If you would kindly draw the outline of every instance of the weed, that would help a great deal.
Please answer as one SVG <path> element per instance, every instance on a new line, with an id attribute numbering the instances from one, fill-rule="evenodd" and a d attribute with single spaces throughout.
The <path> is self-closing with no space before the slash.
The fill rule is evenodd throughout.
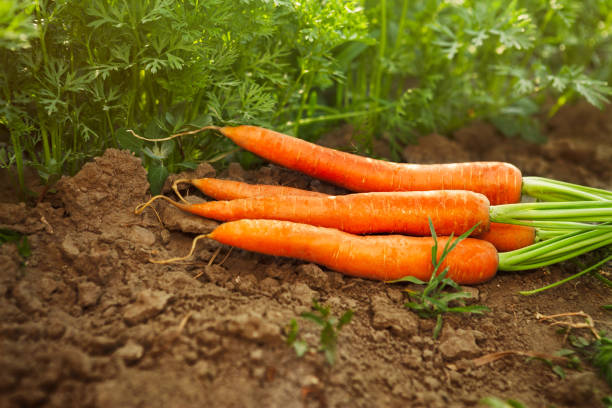
<path id="1" fill-rule="evenodd" d="M 443 314 L 448 312 L 459 313 L 472 313 L 481 314 L 489 310 L 486 306 L 478 305 L 465 305 L 464 300 L 471 297 L 471 293 L 462 291 L 460 286 L 451 279 L 446 277 L 448 271 L 448 267 L 442 271 L 438 272 L 444 260 L 450 251 L 461 241 L 470 235 L 476 226 L 472 228 L 453 240 L 453 236 L 448 240 L 439 258 L 437 257 L 438 249 L 437 235 L 430 218 L 429 223 L 434 244 L 432 248 L 432 259 L 433 271 L 428 283 L 411 276 L 405 277 L 391 282 L 408 282 L 427 286 L 420 292 L 406 290 L 413 300 L 404 305 L 413 310 L 422 318 L 436 318 L 436 324 L 433 331 L 433 337 L 437 338 L 442 328 L 443 320 Z M 444 291 L 450 287 L 456 292 L 448 293 Z"/>
<path id="2" fill-rule="evenodd" d="M 546 364 L 551 370 L 554 373 L 561 379 L 565 379 L 566 375 L 563 366 L 557 363 L 556 361 L 563 361 L 563 363 L 567 368 L 576 369 L 580 369 L 580 361 L 573 350 L 567 349 L 561 349 L 556 351 L 553 355 L 555 357 L 561 358 L 555 361 L 551 358 L 544 357 L 540 356 L 534 356 L 528 357 L 527 361 L 536 360 L 540 361 Z"/>
<path id="3" fill-rule="evenodd" d="M 479 402 L 492 408 L 526 408 L 524 404 L 516 400 L 512 399 L 503 400 L 497 397 L 485 397 Z"/>
<path id="4" fill-rule="evenodd" d="M 0 245 L 9 242 L 15 243 L 16 247 L 17 245 L 18 252 L 22 258 L 28 258 L 31 254 L 31 249 L 26 235 L 20 233 L 16 231 L 7 229 L 0 229 Z"/>
<path id="5" fill-rule="evenodd" d="M 569 336 L 570 343 L 577 351 L 580 355 L 588 361 L 596 368 L 612 390 L 612 338 L 607 337 L 602 333 L 599 337 L 594 340 L 590 341 L 581 336 Z"/>
<path id="6" fill-rule="evenodd" d="M 327 362 L 331 365 L 335 364 L 338 336 L 338 331 L 351 321 L 353 314 L 352 310 L 345 311 L 339 319 L 330 315 L 330 309 L 319 304 L 317 300 L 313 299 L 312 311 L 301 313 L 301 318 L 311 321 L 320 327 L 319 343 L 318 350 L 324 353 Z M 293 347 L 298 357 L 302 357 L 308 350 L 309 346 L 304 340 L 299 338 L 299 328 L 296 319 L 292 319 L 289 324 L 287 330 L 287 344 Z"/>
<path id="7" fill-rule="evenodd" d="M 594 321 L 591 316 L 583 312 L 575 312 L 547 316 L 537 315 L 538 320 L 549 321 L 551 325 L 560 327 L 560 332 L 564 334 L 564 341 L 569 339 L 569 343 L 573 346 L 574 350 L 562 350 L 566 356 L 580 356 L 591 364 L 596 368 L 612 390 L 612 338 L 607 337 L 606 333 L 597 331 L 595 327 Z M 579 330 L 582 329 L 588 329 L 591 334 L 592 341 L 583 336 L 572 333 L 572 330 Z M 610 305 L 605 305 L 601 308 L 608 310 Z M 581 321 L 576 322 L 574 318 L 580 318 Z"/>

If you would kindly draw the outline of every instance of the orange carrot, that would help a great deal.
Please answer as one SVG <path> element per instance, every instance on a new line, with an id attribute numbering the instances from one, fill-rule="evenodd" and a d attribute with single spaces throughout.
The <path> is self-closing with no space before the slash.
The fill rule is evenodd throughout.
<path id="1" fill-rule="evenodd" d="M 489 231 L 483 232 L 473 237 L 491 242 L 499 252 L 506 252 L 522 248 L 535 243 L 536 229 L 532 227 L 528 226 L 491 222 L 490 225 Z"/>
<path id="2" fill-rule="evenodd" d="M 252 251 L 270 255 L 290 257 L 321 264 L 329 268 L 352 276 L 385 281 L 398 279 L 407 276 L 414 276 L 425 281 L 429 279 L 433 270 L 431 252 L 434 242 L 432 237 L 411 237 L 400 235 L 368 236 L 359 236 L 333 229 L 276 220 L 249 220 L 248 219 L 223 223 L 206 236 L 221 243 Z M 475 284 L 487 281 L 495 275 L 498 264 L 498 255 L 493 245 L 485 241 L 468 238 L 460 242 L 447 256 L 440 271 L 449 266 L 448 277 L 461 284 Z M 440 256 L 449 237 L 438 237 L 438 256 Z"/>
<path id="3" fill-rule="evenodd" d="M 209 127 L 204 129 L 216 129 L 241 147 L 270 161 L 357 192 L 390 191 L 459 190 L 469 190 L 482 193 L 488 197 L 492 205 L 519 202 L 521 194 L 522 179 L 520 170 L 509 163 L 497 162 L 479 162 L 423 165 L 387 162 L 356 155 L 324 147 L 270 130 L 258 127 L 245 126 L 215 128 Z"/>
<path id="4" fill-rule="evenodd" d="M 229 221 L 241 219 L 275 219 L 333 228 L 357 234 L 370 233 L 403 233 L 413 235 L 430 235 L 429 217 L 438 235 L 462 234 L 478 223 L 476 233 L 487 231 L 489 223 L 489 203 L 484 195 L 468 191 L 454 190 L 435 191 L 355 193 L 346 195 L 317 197 L 298 195 L 282 196 L 263 196 L 225 201 L 212 201 L 195 204 L 178 203 L 159 195 L 184 211 L 221 221 Z M 137 213 L 145 208 L 146 204 L 138 208 Z"/>
<path id="5" fill-rule="evenodd" d="M 204 194 L 218 200 L 231 200 L 241 198 L 260 196 L 278 196 L 301 195 L 316 196 L 323 197 L 328 195 L 322 193 L 284 186 L 268 185 L 259 184 L 255 185 L 236 181 L 211 178 L 203 178 L 199 179 L 183 179 L 175 181 L 175 185 L 182 182 L 190 183 Z"/>
<path id="6" fill-rule="evenodd" d="M 188 182 L 195 186 L 203 193 L 218 200 L 227 200 L 263 196 L 311 195 L 321 197 L 327 196 L 327 194 L 289 187 L 270 185 L 254 185 L 242 182 L 210 178 L 177 180 L 177 182 Z M 527 226 L 490 222 L 488 231 L 483 230 L 486 225 L 479 229 L 481 233 L 472 233 L 473 237 L 491 242 L 499 252 L 505 252 L 522 248 L 535 243 L 535 228 Z M 264 215 L 256 218 L 268 218 Z M 447 230 L 445 234 L 451 234 Z"/>

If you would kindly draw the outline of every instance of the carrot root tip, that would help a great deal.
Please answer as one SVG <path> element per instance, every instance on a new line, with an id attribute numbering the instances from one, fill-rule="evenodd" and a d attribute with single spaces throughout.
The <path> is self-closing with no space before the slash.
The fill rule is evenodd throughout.
<path id="1" fill-rule="evenodd" d="M 182 202 L 186 204 L 190 204 L 189 202 L 185 200 L 183 196 L 180 193 L 178 189 L 178 185 L 181 183 L 187 183 L 192 184 L 192 183 L 191 179 L 178 179 L 172 184 L 172 189 L 177 196 L 180 200 Z"/>
<path id="2" fill-rule="evenodd" d="M 145 203 L 139 204 L 134 210 L 134 214 L 138 215 L 139 214 L 141 213 L 155 201 L 159 199 L 162 199 L 166 201 L 179 208 L 183 208 L 183 204 L 182 204 L 171 199 L 163 195 L 159 195 L 152 197 L 150 200 Z"/>
<path id="3" fill-rule="evenodd" d="M 199 240 L 203 238 L 208 238 L 211 234 L 202 234 L 197 236 L 193 239 L 191 248 L 188 254 L 182 257 L 176 257 L 162 260 L 150 259 L 148 260 L 152 263 L 161 264 L 166 264 L 173 263 L 185 260 L 191 257 L 195 251 L 196 245 Z"/>
<path id="4" fill-rule="evenodd" d="M 153 139 L 146 138 L 141 136 L 136 133 L 131 129 L 127 129 L 127 132 L 131 133 L 135 138 L 151 142 L 157 142 L 171 140 L 178 137 L 199 133 L 208 130 L 215 130 L 220 132 L 221 128 L 217 126 L 205 126 L 201 128 L 194 130 L 179 133 L 171 135 L 165 138 Z"/>

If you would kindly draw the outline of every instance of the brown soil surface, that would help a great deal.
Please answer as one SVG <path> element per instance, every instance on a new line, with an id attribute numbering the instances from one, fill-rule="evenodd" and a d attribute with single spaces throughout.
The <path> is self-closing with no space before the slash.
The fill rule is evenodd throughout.
<path id="1" fill-rule="evenodd" d="M 0 199 L 0 227 L 17 229 L 27 234 L 33 254 L 23 262 L 12 243 L 0 247 L 0 407 L 370 407 L 374 406 L 451 407 L 475 406 L 485 396 L 516 399 L 529 407 L 602 407 L 601 398 L 612 392 L 589 365 L 583 364 L 581 371 L 565 367 L 566 378 L 560 378 L 543 362 L 514 354 L 477 367 L 473 359 L 495 352 L 516 351 L 551 354 L 569 346 L 559 331 L 536 316 L 583 311 L 594 318 L 598 329 L 612 330 L 612 318 L 600 306 L 611 302 L 610 289 L 589 275 L 536 296 L 522 297 L 517 292 L 551 283 L 580 270 L 577 261 L 521 273 L 501 273 L 491 281 L 470 289 L 478 302 L 492 309 L 482 316 L 459 314 L 446 316 L 440 339 L 432 339 L 433 321 L 419 318 L 403 306 L 408 297 L 402 286 L 347 277 L 308 263 L 245 252 L 202 241 L 193 260 L 164 266 L 148 260 L 186 254 L 196 233 L 209 231 L 216 223 L 179 214 L 161 203 L 158 207 L 165 226 L 161 225 L 151 210 L 135 216 L 132 209 L 147 198 L 148 184 L 140 160 L 123 151 L 111 150 L 87 165 L 74 177 L 61 179 L 55 192 L 33 208 L 18 204 L 6 191 Z M 507 160 L 519 166 L 526 175 L 538 175 L 612 189 L 612 109 L 602 112 L 583 106 L 563 110 L 546 128 L 550 141 L 540 146 L 502 138 L 489 125 L 477 124 L 456 133 L 451 141 L 434 135 L 405 150 L 405 159 L 415 162 L 443 162 L 466 160 Z M 339 332 L 336 365 L 330 366 L 316 349 L 319 332 L 314 325 L 299 318 L 302 336 L 313 349 L 300 359 L 285 343 L 285 329 L 290 320 L 309 310 L 313 297 L 330 308 L 335 317 L 350 309 L 355 312 L 353 320 Z M 342 190 L 273 165 L 247 172 L 235 165 L 219 176 L 252 182 L 275 183 L 333 193 Z M 202 164 L 197 174 L 210 174 L 214 170 Z M 574 332 L 589 339 L 588 329 Z M 610 275 L 610 264 L 600 272 Z"/>

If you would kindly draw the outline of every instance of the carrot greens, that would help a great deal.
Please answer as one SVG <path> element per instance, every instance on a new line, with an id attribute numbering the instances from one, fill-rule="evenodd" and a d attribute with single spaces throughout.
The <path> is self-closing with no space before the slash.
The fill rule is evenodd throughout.
<path id="1" fill-rule="evenodd" d="M 169 144 L 136 142 L 124 130 L 135 129 L 152 140 L 188 128 L 213 124 L 233 125 L 244 123 L 267 126 L 313 140 L 330 127 L 349 122 L 358 130 L 356 147 L 369 154 L 375 136 L 388 138 L 396 161 L 403 146 L 420 134 L 432 132 L 447 133 L 475 119 L 489 120 L 508 136 L 542 141 L 537 115 L 545 105 L 551 118 L 561 106 L 580 98 L 602 108 L 612 93 L 612 51 L 608 31 L 599 28 L 608 24 L 612 9 L 610 2 L 565 0 L 551 6 L 547 0 L 507 2 L 480 0 L 411 2 L 407 0 L 307 0 L 296 2 L 286 0 L 188 1 L 160 0 L 98 1 L 6 0 L 0 23 L 0 125 L 11 137 L 0 146 L 0 166 L 15 168 L 18 182 L 25 192 L 24 173 L 26 166 L 37 170 L 44 182 L 51 184 L 63 174 L 76 172 L 83 163 L 110 146 L 130 149 L 143 159 L 155 192 L 167 174 L 194 167 L 200 161 L 227 155 L 245 165 L 258 162 L 252 154 L 234 151 L 230 142 L 209 136 Z"/>
<path id="2" fill-rule="evenodd" d="M 541 201 L 587 201 L 612 200 L 612 192 L 605 190 L 565 182 L 546 178 L 530 176 L 532 177 L 523 177 L 522 192 Z"/>
<path id="3" fill-rule="evenodd" d="M 532 269 L 553 264 L 572 258 L 576 257 L 590 251 L 612 244 L 612 230 L 606 229 L 593 229 L 591 230 L 584 230 L 572 231 L 544 241 L 539 242 L 524 248 L 499 254 L 499 269 L 508 271 L 515 270 L 523 270 Z"/>

